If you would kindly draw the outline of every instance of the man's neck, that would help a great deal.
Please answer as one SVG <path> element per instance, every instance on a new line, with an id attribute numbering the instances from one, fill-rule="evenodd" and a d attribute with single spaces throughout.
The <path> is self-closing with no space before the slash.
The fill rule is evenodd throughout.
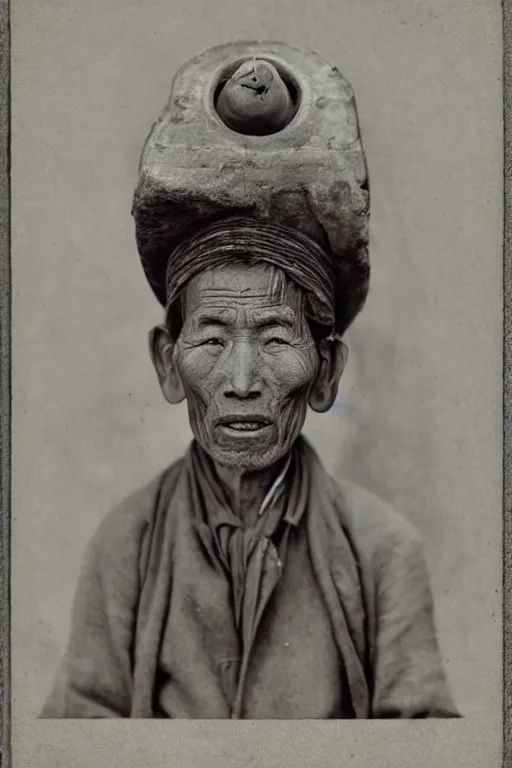
<path id="1" fill-rule="evenodd" d="M 252 525 L 256 520 L 260 509 L 270 488 L 286 465 L 288 456 L 269 467 L 257 472 L 234 468 L 229 468 L 215 465 L 217 475 L 226 493 L 232 511 L 248 526 Z"/>

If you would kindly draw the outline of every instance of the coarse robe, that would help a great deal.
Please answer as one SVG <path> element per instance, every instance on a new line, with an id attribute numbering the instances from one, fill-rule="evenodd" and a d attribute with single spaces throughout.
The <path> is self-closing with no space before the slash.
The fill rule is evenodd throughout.
<path id="1" fill-rule="evenodd" d="M 285 478 L 253 528 L 245 530 L 229 509 L 204 453 L 194 441 L 186 456 L 107 515 L 89 544 L 76 591 L 68 649 L 41 717 L 53 718 L 160 717 L 168 718 L 295 719 L 460 717 L 450 695 L 437 642 L 431 590 L 420 538 L 412 525 L 372 495 L 351 483 L 336 481 L 327 474 L 310 444 L 301 436 L 293 448 Z"/>

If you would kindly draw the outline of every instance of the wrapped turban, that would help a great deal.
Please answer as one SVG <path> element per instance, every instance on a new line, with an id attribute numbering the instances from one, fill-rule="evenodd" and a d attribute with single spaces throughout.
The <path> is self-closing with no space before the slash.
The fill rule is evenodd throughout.
<path id="1" fill-rule="evenodd" d="M 335 315 L 332 270 L 332 262 L 327 253 L 315 242 L 301 233 L 288 228 L 276 226 L 241 217 L 231 217 L 214 223 L 181 243 L 170 255 L 167 268 L 167 305 L 172 306 L 189 280 L 204 270 L 224 265 L 233 259 L 246 256 L 281 269 L 302 289 L 308 299 L 307 311 L 311 319 L 321 325 L 334 328 Z"/>

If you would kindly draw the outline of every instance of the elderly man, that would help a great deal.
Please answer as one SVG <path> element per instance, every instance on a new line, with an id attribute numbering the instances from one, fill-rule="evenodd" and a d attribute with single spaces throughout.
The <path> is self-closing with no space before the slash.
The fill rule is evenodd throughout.
<path id="1" fill-rule="evenodd" d="M 360 487 L 328 477 L 311 445 L 300 435 L 308 407 L 323 414 L 333 406 L 348 354 L 341 337 L 357 312 L 354 300 L 362 274 L 346 265 L 341 282 L 335 278 L 330 250 L 296 228 L 240 213 L 215 217 L 197 227 L 168 253 L 165 268 L 165 322 L 150 333 L 151 355 L 164 397 L 172 405 L 186 400 L 194 439 L 187 455 L 108 515 L 89 545 L 75 599 L 71 637 L 62 667 L 43 711 L 44 717 L 293 718 L 408 718 L 458 715 L 447 688 L 437 643 L 429 582 L 419 537 L 408 522 Z"/>

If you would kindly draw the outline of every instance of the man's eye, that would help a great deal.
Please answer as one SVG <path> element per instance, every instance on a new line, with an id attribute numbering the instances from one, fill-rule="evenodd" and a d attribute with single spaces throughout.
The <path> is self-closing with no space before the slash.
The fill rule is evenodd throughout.
<path id="1" fill-rule="evenodd" d="M 208 346 L 215 346 L 213 347 L 223 346 L 223 343 L 221 339 L 217 338 L 212 338 L 205 341 L 204 344 Z"/>
<path id="2" fill-rule="evenodd" d="M 278 337 L 271 337 L 265 341 L 265 345 L 267 346 L 284 345 L 288 343 L 285 339 Z"/>

